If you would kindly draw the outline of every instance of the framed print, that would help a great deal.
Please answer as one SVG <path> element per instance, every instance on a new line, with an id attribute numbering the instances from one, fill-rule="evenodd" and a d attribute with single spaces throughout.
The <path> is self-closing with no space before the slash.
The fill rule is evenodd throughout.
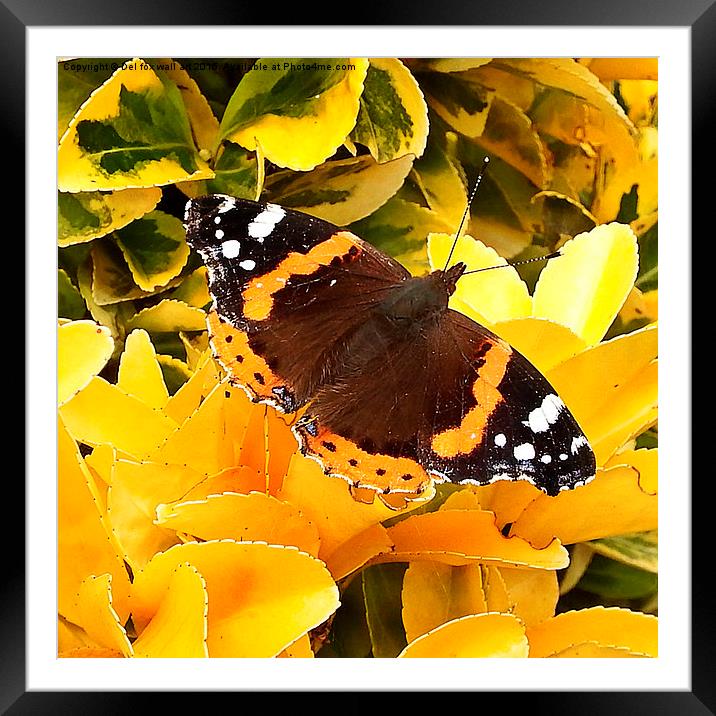
<path id="1" fill-rule="evenodd" d="M 264 25 L 257 13 L 209 5 L 202 21 L 190 5 L 63 8 L 63 14 L 5 2 L 7 47 L 13 63 L 26 59 L 24 81 L 6 72 L 10 138 L 26 127 L 27 466 L 25 499 L 26 553 L 8 581 L 3 707 L 15 714 L 47 708 L 119 708 L 137 692 L 189 691 L 473 691 L 549 702 L 552 709 L 708 712 L 715 705 L 709 680 L 710 618 L 697 588 L 703 547 L 692 512 L 690 374 L 691 146 L 707 126 L 714 9 L 706 2 L 661 8 L 665 16 L 644 18 L 638 6 L 519 9 L 504 4 L 480 14 L 457 2 L 436 15 L 382 10 L 368 26 Z"/>

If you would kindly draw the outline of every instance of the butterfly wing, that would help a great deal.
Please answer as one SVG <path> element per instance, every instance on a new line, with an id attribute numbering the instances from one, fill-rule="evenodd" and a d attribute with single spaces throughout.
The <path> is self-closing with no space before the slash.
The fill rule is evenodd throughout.
<path id="1" fill-rule="evenodd" d="M 461 314 L 449 310 L 430 328 L 408 338 L 399 334 L 386 322 L 373 321 L 365 327 L 363 340 L 354 347 L 355 364 L 338 386 L 323 386 L 296 428 L 304 450 L 324 463 L 327 472 L 342 476 L 351 482 L 387 492 L 420 492 L 430 473 L 457 483 L 487 484 L 499 480 L 527 480 L 551 496 L 589 480 L 595 475 L 595 458 L 582 431 L 546 379 L 528 361 L 497 336 Z"/>
<path id="2" fill-rule="evenodd" d="M 253 202 L 223 195 L 211 195 L 188 201 L 185 217 L 188 244 L 199 251 L 206 266 L 213 303 L 208 320 L 213 349 L 232 381 L 244 387 L 253 399 L 271 404 L 290 413 L 303 405 L 332 373 L 332 362 L 340 359 L 343 349 L 376 300 L 409 275 L 402 266 L 366 242 L 328 222 L 272 204 Z"/>

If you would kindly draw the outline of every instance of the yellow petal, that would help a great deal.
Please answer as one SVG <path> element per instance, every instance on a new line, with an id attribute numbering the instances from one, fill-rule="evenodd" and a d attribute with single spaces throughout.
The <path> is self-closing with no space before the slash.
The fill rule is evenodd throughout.
<path id="1" fill-rule="evenodd" d="M 624 464 L 606 469 L 599 469 L 594 480 L 574 490 L 561 492 L 557 497 L 541 496 L 531 503 L 513 525 L 510 533 L 521 536 L 537 547 L 556 537 L 565 545 L 609 536 L 656 529 L 658 524 L 658 497 L 655 493 L 656 450 L 650 450 L 654 455 L 647 459 L 639 459 L 639 464 L 644 467 L 643 478 L 636 466 Z M 652 463 L 650 472 L 646 469 L 648 463 Z"/>
<path id="2" fill-rule="evenodd" d="M 114 343 L 109 329 L 89 320 L 68 322 L 59 327 L 57 336 L 58 364 L 58 404 L 62 406 L 87 385 L 103 368 L 111 356 L 114 348 Z"/>
<path id="3" fill-rule="evenodd" d="M 544 657 L 554 655 L 570 647 L 588 642 L 607 647 L 623 648 L 648 656 L 657 657 L 658 619 L 654 616 L 619 608 L 605 608 L 600 606 L 587 609 L 563 613 L 527 629 L 527 637 L 529 641 L 530 657 Z"/>
<path id="4" fill-rule="evenodd" d="M 547 264 L 541 273 L 534 294 L 534 316 L 545 318 L 568 327 L 588 344 L 594 345 L 602 339 L 624 302 L 636 279 L 638 267 L 638 249 L 635 235 L 629 226 L 614 223 L 595 227 L 592 231 L 576 236 L 561 247 L 561 256 Z"/>
<path id="5" fill-rule="evenodd" d="M 519 619 L 509 614 L 486 613 L 459 618 L 447 623 L 409 643 L 398 657 L 411 658 L 523 658 L 528 656 L 528 646 L 525 630 Z"/>
<path id="6" fill-rule="evenodd" d="M 327 567 L 337 582 L 365 565 L 371 558 L 380 553 L 390 551 L 393 547 L 393 543 L 382 524 L 374 524 L 346 540 L 330 553 L 326 560 Z"/>
<path id="7" fill-rule="evenodd" d="M 94 377 L 86 387 L 60 409 L 60 413 L 69 431 L 77 440 L 94 446 L 107 443 L 124 452 L 138 458 L 143 457 L 158 447 L 178 425 L 159 411 L 152 408 L 99 377 Z"/>
<path id="8" fill-rule="evenodd" d="M 472 313 L 471 317 L 483 324 L 489 325 L 502 321 L 529 316 L 532 310 L 532 301 L 526 285 L 513 267 L 483 272 L 461 278 L 454 295 L 455 309 L 460 310 L 458 306 L 464 304 L 470 308 Z M 464 235 L 457 241 L 450 263 L 464 262 L 470 271 L 493 266 L 506 265 L 506 260 L 498 255 L 496 251 L 468 235 Z M 454 235 L 430 233 L 428 237 L 428 255 L 432 269 L 443 269 L 454 240 Z"/>
<path id="9" fill-rule="evenodd" d="M 179 424 L 183 423 L 199 406 L 203 400 L 220 381 L 220 372 L 218 366 L 207 351 L 189 379 L 168 399 L 164 409 L 165 414 Z"/>
<path id="10" fill-rule="evenodd" d="M 462 565 L 477 562 L 533 567 L 543 569 L 558 569 L 568 566 L 568 553 L 556 539 L 541 550 L 534 549 L 523 539 L 503 536 L 496 526 L 494 513 L 475 510 L 441 510 L 436 512 L 410 516 L 387 530 L 395 546 L 392 552 L 380 555 L 375 561 L 410 561 L 419 559 L 439 561 L 455 565 Z"/>
<path id="11" fill-rule="evenodd" d="M 179 501 L 184 502 L 192 500 L 196 501 L 205 500 L 208 496 L 228 492 L 232 492 L 244 494 L 263 490 L 265 483 L 264 475 L 252 468 L 244 466 L 226 468 L 215 474 L 204 477 L 183 495 Z"/>
<path id="12" fill-rule="evenodd" d="M 91 646 L 95 646 L 85 631 L 80 627 L 74 624 L 58 614 L 58 655 L 74 649 Z"/>
<path id="13" fill-rule="evenodd" d="M 561 363 L 584 351 L 589 346 L 583 339 L 566 327 L 543 318 L 533 317 L 513 319 L 499 322 L 491 326 L 491 330 L 504 339 L 514 348 L 524 356 L 544 374 Z"/>
<path id="14" fill-rule="evenodd" d="M 215 386 L 201 404 L 183 424 L 170 435 L 162 445 L 148 456 L 153 461 L 174 464 L 183 464 L 207 475 L 216 473 L 225 468 L 241 464 L 239 457 L 249 419 L 254 410 L 262 410 L 265 406 L 254 406 L 243 391 L 226 383 L 222 383 Z"/>
<path id="15" fill-rule="evenodd" d="M 298 508 L 262 493 L 254 492 L 249 494 L 226 493 L 210 495 L 204 500 L 161 505 L 157 509 L 157 524 L 166 528 L 186 533 L 203 540 L 232 539 L 239 541 L 262 541 L 272 544 L 294 546 L 305 552 L 317 556 L 319 547 L 319 538 L 316 526 L 302 514 Z"/>
<path id="16" fill-rule="evenodd" d="M 169 396 L 155 350 L 148 333 L 140 328 L 131 332 L 126 338 L 124 351 L 121 355 L 117 386 L 128 394 L 132 395 L 153 408 L 163 408 L 167 401 Z"/>
<path id="17" fill-rule="evenodd" d="M 556 653 L 550 654 L 548 658 L 643 658 L 649 655 L 641 653 L 634 652 L 625 647 L 605 646 L 591 642 L 586 642 L 570 646 Z"/>
<path id="18" fill-rule="evenodd" d="M 112 484 L 108 492 L 108 514 L 114 534 L 122 548 L 124 557 L 133 570 L 142 568 L 154 554 L 178 543 L 178 539 L 174 531 L 155 524 L 157 505 L 181 498 L 203 478 L 201 474 L 184 465 L 118 460 L 115 465 Z"/>
<path id="19" fill-rule="evenodd" d="M 132 613 L 136 629 L 141 633 L 159 608 L 172 573 L 179 564 L 187 562 L 195 567 L 205 579 L 208 596 L 208 652 L 211 657 L 274 657 L 301 636 L 327 619 L 339 606 L 338 591 L 334 581 L 322 562 L 296 549 L 259 543 L 242 543 L 226 540 L 181 544 L 157 555 L 136 575 L 132 590 Z"/>
<path id="20" fill-rule="evenodd" d="M 314 654 L 311 648 L 310 637 L 306 634 L 305 634 L 281 652 L 278 656 L 284 658 L 314 658 Z"/>
<path id="21" fill-rule="evenodd" d="M 526 626 L 537 624 L 553 616 L 559 597 L 559 586 L 556 571 L 525 569 L 515 569 L 500 567 L 499 571 L 506 589 L 511 606 L 510 611 L 521 619 Z"/>
<path id="22" fill-rule="evenodd" d="M 486 510 L 493 512 L 496 518 L 496 523 L 500 531 L 507 524 L 515 521 L 528 505 L 543 494 L 538 488 L 525 481 L 497 481 L 497 482 L 477 488 L 481 506 Z"/>
<path id="23" fill-rule="evenodd" d="M 122 658 L 122 653 L 116 650 L 100 647 L 85 646 L 87 647 L 79 647 L 57 654 L 61 658 Z"/>
<path id="24" fill-rule="evenodd" d="M 80 587 L 77 597 L 77 610 L 80 616 L 80 625 L 96 645 L 121 652 L 125 656 L 132 656 L 132 648 L 124 628 L 112 605 L 111 574 L 103 574 L 99 576 L 91 575 L 84 579 Z"/>
<path id="25" fill-rule="evenodd" d="M 487 612 L 487 603 L 483 589 L 482 572 L 480 565 L 453 566 L 436 562 L 414 562 L 409 565 L 403 578 L 402 601 L 403 605 L 402 617 L 408 642 L 412 642 L 420 636 L 451 620 L 471 614 Z"/>
<path id="26" fill-rule="evenodd" d="M 618 336 L 578 355 L 548 372 L 547 378 L 568 406 L 587 436 L 597 457 L 598 464 L 602 464 L 624 443 L 654 423 L 657 415 L 657 388 L 658 366 L 656 358 L 658 352 L 657 325 L 652 324 L 634 332 Z"/>
<path id="27" fill-rule="evenodd" d="M 81 625 L 82 615 L 77 606 L 76 599 L 82 583 L 90 574 L 112 574 L 113 600 L 114 608 L 123 624 L 128 615 L 128 603 L 129 579 L 122 559 L 117 552 L 96 502 L 88 486 L 89 474 L 75 443 L 60 420 L 58 427 L 58 611 L 71 622 Z"/>
<path id="28" fill-rule="evenodd" d="M 297 453 L 292 459 L 285 479 L 277 497 L 298 507 L 318 528 L 321 544 L 319 556 L 326 561 L 335 549 L 342 543 L 371 526 L 397 515 L 394 511 L 376 499 L 372 504 L 357 503 L 351 495 L 347 483 L 339 478 L 326 476 L 316 462 Z M 423 503 L 418 500 L 408 503 L 406 511 L 414 510 Z"/>
<path id="29" fill-rule="evenodd" d="M 168 658 L 172 657 L 185 658 L 207 657 L 207 621 L 208 599 L 205 581 L 196 568 L 187 563 L 179 563 L 170 576 L 165 592 L 150 621 L 134 643 L 134 656 L 140 657 Z"/>

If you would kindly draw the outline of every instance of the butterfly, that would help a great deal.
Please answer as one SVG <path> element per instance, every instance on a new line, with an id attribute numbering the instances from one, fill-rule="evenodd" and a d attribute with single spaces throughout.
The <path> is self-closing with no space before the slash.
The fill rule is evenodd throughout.
<path id="1" fill-rule="evenodd" d="M 466 265 L 462 262 L 417 278 L 397 261 L 350 232 L 318 218 L 271 203 L 261 203 L 215 193 L 188 201 L 185 212 L 186 241 L 200 254 L 207 269 L 212 306 L 207 316 L 211 348 L 233 384 L 240 385 L 255 402 L 268 403 L 284 413 L 300 413 L 292 428 L 303 453 L 319 461 L 326 473 L 381 493 L 421 493 L 432 480 L 482 485 L 501 480 L 526 480 L 550 496 L 583 484 L 595 476 L 595 456 L 582 430 L 552 386 L 528 360 L 490 330 L 447 306 Z"/>

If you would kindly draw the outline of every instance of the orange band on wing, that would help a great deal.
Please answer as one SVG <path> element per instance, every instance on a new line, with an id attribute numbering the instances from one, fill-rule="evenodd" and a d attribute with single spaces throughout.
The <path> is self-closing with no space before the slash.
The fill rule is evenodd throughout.
<path id="1" fill-rule="evenodd" d="M 487 420 L 503 397 L 497 388 L 505 373 L 511 352 L 502 349 L 488 351 L 485 357 L 485 362 L 480 368 L 473 387 L 473 394 L 477 403 L 464 417 L 460 425 L 446 430 L 433 437 L 431 444 L 432 451 L 443 458 L 452 458 L 460 454 L 468 454 L 481 443 Z"/>
<path id="2" fill-rule="evenodd" d="M 230 380 L 246 387 L 259 399 L 269 398 L 275 400 L 276 396 L 271 389 L 285 384 L 271 370 L 264 359 L 251 350 L 247 334 L 234 327 L 228 322 L 221 319 L 216 311 L 212 310 L 208 315 L 208 323 L 212 346 L 214 353 L 229 375 Z"/>
<path id="3" fill-rule="evenodd" d="M 306 254 L 292 252 L 272 271 L 264 275 L 253 278 L 242 293 L 244 318 L 251 320 L 264 320 L 269 317 L 273 304 L 273 295 L 282 289 L 290 278 L 297 275 L 310 275 L 322 266 L 329 265 L 331 261 L 337 257 L 347 256 L 352 249 L 351 255 L 357 256 L 360 252 L 353 235 L 348 232 L 340 232 L 315 246 Z"/>
<path id="4" fill-rule="evenodd" d="M 325 473 L 344 478 L 353 485 L 370 488 L 385 493 L 398 492 L 420 495 L 431 480 L 424 468 L 409 458 L 370 453 L 362 449 L 352 441 L 337 435 L 328 430 L 319 428 L 316 436 L 311 435 L 307 430 L 301 429 L 299 433 L 305 450 L 311 455 L 318 457 L 324 468 Z"/>

